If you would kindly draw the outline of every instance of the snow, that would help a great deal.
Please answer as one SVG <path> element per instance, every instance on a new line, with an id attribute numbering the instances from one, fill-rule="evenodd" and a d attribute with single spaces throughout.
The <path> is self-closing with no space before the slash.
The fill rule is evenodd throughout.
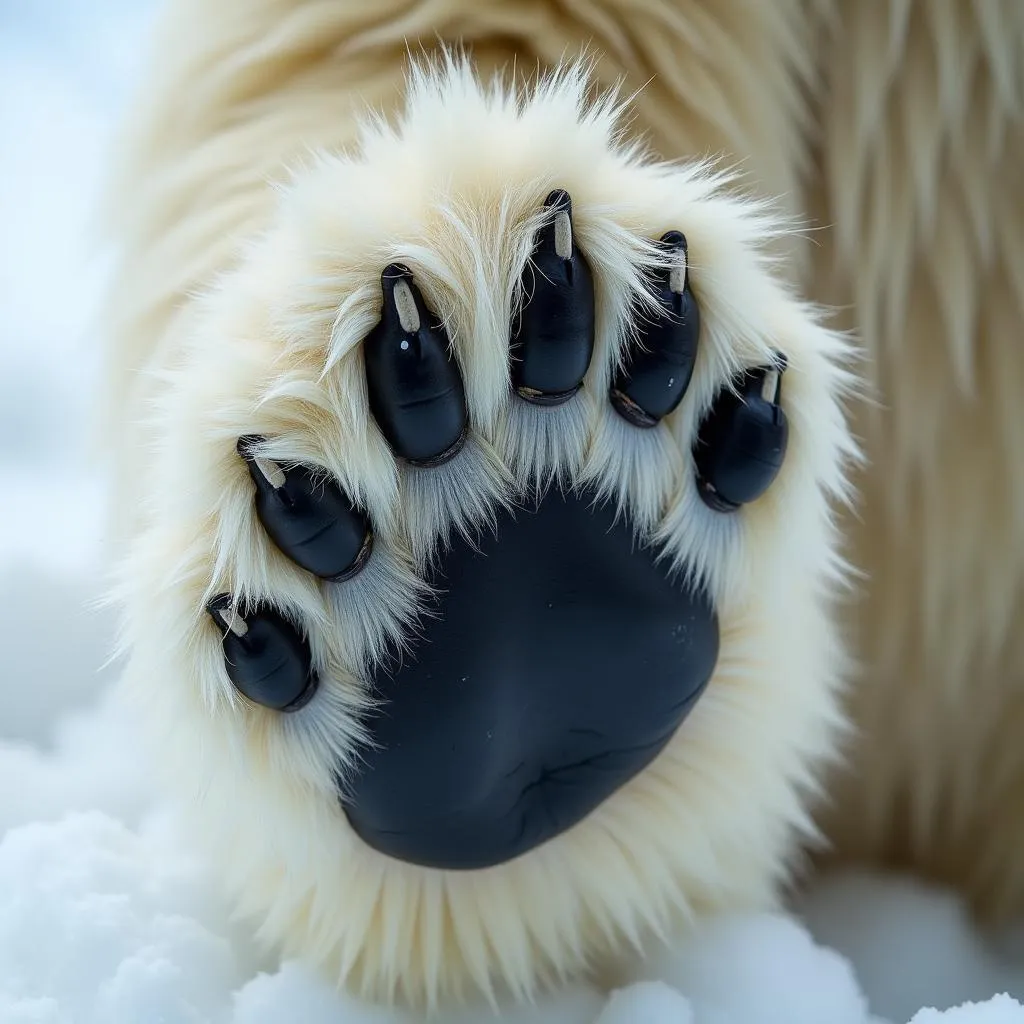
<path id="1" fill-rule="evenodd" d="M 0 549 L 0 1024 L 415 1024 L 411 1015 L 358 1005 L 294 962 L 278 963 L 255 949 L 199 866 L 176 842 L 173 822 L 158 805 L 129 721 L 109 695 L 117 665 L 105 665 L 111 632 L 110 617 L 93 609 L 103 557 L 100 531 L 103 493 L 84 463 L 84 415 L 96 364 L 86 328 L 104 270 L 87 245 L 88 214 L 114 112 L 129 92 L 151 6 L 149 0 L 50 1 L 9 0 L 0 5 L 0 213 L 4 229 L 0 260 L 0 474 L 4 491 Z M 679 948 L 652 954 L 640 977 L 611 995 L 581 988 L 502 1014 L 505 1024 L 970 1024 L 1024 1024 L 1024 951 L 1024 928 L 997 948 L 974 933 L 956 896 L 907 879 L 848 873 L 823 880 L 792 915 L 733 916 L 711 921 Z M 446 1024 L 475 1024 L 494 1019 L 489 1010 L 445 1016 Z"/>
<path id="2" fill-rule="evenodd" d="M 0 844 L 0 1020 L 5 1024 L 141 1024 L 277 1024 L 288 1019 L 313 1024 L 416 1024 L 413 1014 L 364 1006 L 342 996 L 298 964 L 261 960 L 201 870 L 175 842 L 172 821 L 151 809 L 134 828 L 107 811 L 91 810 L 11 827 Z M 713 920 L 676 950 L 652 957 L 644 978 L 608 996 L 581 987 L 500 1016 L 504 1024 L 889 1024 L 905 1023 L 1024 1024 L 1024 1007 L 1008 997 L 957 1010 L 885 1017 L 868 1003 L 907 1002 L 904 991 L 883 985 L 867 996 L 850 959 L 817 943 L 794 917 L 765 914 Z M 840 935 L 853 898 L 913 905 L 921 920 L 903 922 L 917 942 L 904 948 L 887 931 L 887 917 L 859 922 L 861 941 L 894 963 L 893 977 L 932 978 L 936 992 L 923 997 L 944 1007 L 963 1001 L 963 992 L 989 985 L 983 999 L 1015 977 L 1011 970 L 1000 976 L 964 923 L 947 918 L 952 897 L 888 879 L 857 879 L 848 894 L 831 893 L 826 927 Z M 477 1024 L 494 1018 L 488 1010 L 447 1014 L 446 1024 Z M 955 959 L 966 951 L 970 970 Z"/>

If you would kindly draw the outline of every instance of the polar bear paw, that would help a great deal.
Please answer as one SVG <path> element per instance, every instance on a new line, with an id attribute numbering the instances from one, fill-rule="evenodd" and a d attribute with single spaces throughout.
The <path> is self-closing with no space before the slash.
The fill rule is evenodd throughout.
<path id="1" fill-rule="evenodd" d="M 632 531 L 591 488 L 564 493 L 556 485 L 513 514 L 506 506 L 481 538 L 460 537 L 425 580 L 436 597 L 424 643 L 401 666 L 379 668 L 371 685 L 387 706 L 369 727 L 374 744 L 345 801 L 349 819 L 365 840 L 393 856 L 437 867 L 481 867 L 510 860 L 577 822 L 654 758 L 676 729 L 712 675 L 718 648 L 717 617 L 706 593 L 673 583 L 654 551 L 634 547 Z M 393 263 L 381 273 L 382 318 L 362 342 L 369 416 L 404 472 L 427 474 L 462 456 L 471 424 L 461 372 L 443 321 L 425 302 L 409 267 Z M 575 400 L 589 371 L 595 343 L 595 282 L 586 257 L 573 240 L 570 196 L 557 189 L 544 202 L 551 215 L 539 230 L 522 285 L 525 301 L 509 331 L 511 399 L 547 409 Z M 373 555 L 373 519 L 323 467 L 281 462 L 262 453 L 265 438 L 246 435 L 236 446 L 252 477 L 255 514 L 270 543 L 299 568 L 328 583 L 342 585 L 364 570 Z M 692 443 L 697 494 L 717 513 L 731 513 L 762 496 L 781 468 L 788 436 L 788 420 L 780 402 L 781 353 L 770 364 L 746 369 L 718 393 Z M 693 373 L 700 336 L 699 307 L 688 282 L 686 237 L 674 230 L 661 237 L 668 263 L 652 274 L 652 293 L 660 309 L 639 325 L 609 386 L 606 402 L 634 429 L 653 429 L 682 402 Z M 301 618 L 289 619 L 269 596 L 240 608 L 231 593 L 222 593 L 206 606 L 222 630 L 226 673 L 237 690 L 255 704 L 280 712 L 297 712 L 314 698 L 320 680 Z M 631 694 L 629 721 L 622 718 L 630 671 L 643 664 L 644 694 Z M 448 484 L 457 502 L 459 467 Z M 508 493 L 524 503 L 529 495 L 513 487 Z M 482 789 L 478 772 L 495 781 Z"/>
<path id="2" fill-rule="evenodd" d="M 662 165 L 618 141 L 612 100 L 586 105 L 582 78 L 558 75 L 524 97 L 483 89 L 463 66 L 414 76 L 407 114 L 396 127 L 368 124 L 356 155 L 327 156 L 297 174 L 271 227 L 206 299 L 161 400 L 162 447 L 148 481 L 151 515 L 128 569 L 136 678 L 168 737 L 176 776 L 202 795 L 209 829 L 232 853 L 232 884 L 269 933 L 376 994 L 401 986 L 413 999 L 460 987 L 465 974 L 486 990 L 496 978 L 523 992 L 545 973 L 579 967 L 595 939 L 657 926 L 667 908 L 760 900 L 778 877 L 789 835 L 806 824 L 799 792 L 831 747 L 836 669 L 825 595 L 838 575 L 829 504 L 845 490 L 843 463 L 852 450 L 840 407 L 847 349 L 778 281 L 763 247 L 781 232 L 767 211 L 735 195 L 705 166 Z"/>

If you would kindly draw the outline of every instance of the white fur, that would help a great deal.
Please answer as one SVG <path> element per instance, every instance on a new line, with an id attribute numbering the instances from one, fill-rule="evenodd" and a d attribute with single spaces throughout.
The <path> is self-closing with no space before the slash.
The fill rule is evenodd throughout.
<path id="1" fill-rule="evenodd" d="M 131 491 L 142 499 L 121 579 L 130 686 L 149 723 L 173 788 L 191 804 L 197 835 L 264 940 L 312 962 L 360 995 L 428 1004 L 482 994 L 528 997 L 537 987 L 589 971 L 715 908 L 771 905 L 796 841 L 814 834 L 805 803 L 842 730 L 837 691 L 846 664 L 832 618 L 833 597 L 843 575 L 831 506 L 848 498 L 844 467 L 855 454 L 840 405 L 850 381 L 848 345 L 776 278 L 763 247 L 788 229 L 762 205 L 737 196 L 707 165 L 660 164 L 620 138 L 621 107 L 611 95 L 587 103 L 585 73 L 566 69 L 525 91 L 482 86 L 463 62 L 451 60 L 412 72 L 405 111 L 394 126 L 368 118 L 351 152 L 314 154 L 281 190 L 279 204 L 239 257 L 169 328 L 149 365 L 152 449 Z M 338 808 L 332 770 L 357 758 L 366 671 L 390 640 L 415 635 L 425 562 L 449 530 L 483 529 L 494 506 L 555 475 L 574 485 L 593 480 L 639 523 L 640 540 L 662 543 L 670 566 L 710 588 L 722 622 L 722 657 L 708 691 L 657 761 L 576 827 L 512 863 L 476 872 L 437 872 L 389 860 L 360 843 Z M 444 319 L 465 379 L 473 433 L 465 451 L 439 470 L 397 466 L 368 413 L 360 343 L 380 313 L 379 272 L 392 260 L 410 265 L 429 305 Z M 510 396 L 508 334 L 545 195 L 555 186 L 573 196 L 574 238 L 593 266 L 598 293 L 597 348 L 583 393 L 559 410 L 535 410 Z M 260 532 L 246 468 L 233 449 L 238 435 L 269 437 L 260 454 L 282 465 L 299 460 L 324 467 L 368 510 L 376 530 L 368 569 L 349 583 L 322 585 L 288 562 Z M 689 277 L 703 312 L 701 348 L 692 385 L 681 407 L 654 431 L 634 431 L 613 413 L 605 397 L 614 366 L 644 304 L 643 273 L 671 259 L 648 241 L 675 227 L 689 239 Z M 700 418 L 737 368 L 764 364 L 778 348 L 790 359 L 782 396 L 792 426 L 788 458 L 769 494 L 735 516 L 714 514 L 696 496 L 690 450 Z M 274 601 L 304 622 L 324 685 L 306 709 L 284 717 L 250 705 L 234 693 L 223 669 L 219 630 L 202 610 L 206 598 L 221 591 Z"/>

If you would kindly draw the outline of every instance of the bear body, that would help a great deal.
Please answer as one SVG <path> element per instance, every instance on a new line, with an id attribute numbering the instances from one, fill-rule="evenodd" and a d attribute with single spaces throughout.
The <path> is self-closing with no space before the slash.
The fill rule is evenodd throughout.
<path id="1" fill-rule="evenodd" d="M 517 997 L 581 972 L 614 980 L 639 947 L 704 912 L 773 905 L 823 827 L 828 854 L 910 867 L 959 886 L 990 919 L 1022 909 L 1024 877 L 1014 858 L 1024 762 L 1014 735 L 1021 705 L 1024 466 L 1014 450 L 1024 431 L 1024 212 L 1017 182 L 1024 162 L 1024 8 L 1010 0 L 935 6 L 926 0 L 788 0 L 574 5 L 483 0 L 364 4 L 351 0 L 170 0 L 126 133 L 107 208 L 119 260 L 105 312 L 108 443 L 113 463 L 129 688 L 155 729 L 156 749 L 238 901 L 270 944 L 315 962 L 340 984 L 375 999 L 427 1004 L 502 992 Z M 694 608 L 707 598 L 717 664 L 696 674 L 659 744 L 562 823 L 556 798 L 534 844 L 518 830 L 507 861 L 491 845 L 469 869 L 435 835 L 424 865 L 408 836 L 383 840 L 340 804 L 355 799 L 379 689 L 367 684 L 391 647 L 431 633 L 425 593 L 451 536 L 470 535 L 539 486 L 583 487 L 612 502 Z M 302 464 L 325 472 L 356 511 L 358 560 L 327 583 L 253 504 L 252 493 L 285 494 Z M 516 344 L 541 353 L 534 313 L 550 276 L 533 274 L 545 246 L 592 320 L 589 347 L 557 405 L 516 378 Z M 645 283 L 651 278 L 701 311 L 698 349 L 674 400 L 646 421 L 621 380 L 642 358 L 631 340 L 659 315 Z M 285 635 L 318 688 L 282 715 L 238 696 L 224 665 L 263 629 Z M 369 370 L 375 329 L 417 346 L 442 336 L 458 376 L 423 398 L 385 408 L 399 370 Z M 701 454 L 722 396 L 743 387 L 789 434 L 729 475 L 729 455 Z M 456 393 L 444 446 L 424 460 L 395 418 Z M 481 746 L 492 739 L 478 718 L 457 801 L 492 799 Z M 770 462 L 767 491 L 733 504 L 707 481 L 739 478 Z M 613 741 L 570 707 L 564 728 L 598 745 L 571 763 L 603 763 Z M 564 621 L 622 606 L 552 587 Z M 635 680 L 613 657 L 625 718 L 645 679 L 641 651 Z M 565 767 L 556 738 L 530 787 Z M 523 673 L 546 652 L 516 649 L 501 663 Z M 476 586 L 472 557 L 447 583 Z M 466 48 L 466 59 L 438 52 L 438 39 Z M 397 265 L 410 290 L 380 273 Z"/>

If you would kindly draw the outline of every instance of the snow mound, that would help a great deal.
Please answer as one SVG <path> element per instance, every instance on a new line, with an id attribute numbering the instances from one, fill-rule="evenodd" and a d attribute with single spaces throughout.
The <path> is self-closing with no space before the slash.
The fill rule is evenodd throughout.
<path id="1" fill-rule="evenodd" d="M 418 1024 L 423 1019 L 410 1013 L 367 1006 L 339 994 L 323 980 L 295 963 L 276 964 L 253 948 L 199 868 L 175 843 L 172 821 L 157 814 L 146 815 L 136 830 L 107 814 L 92 811 L 12 828 L 0 842 L 0 1023 L 5 1024 L 241 1024 Z M 471 1009 L 436 1018 L 446 1024 L 479 1024 L 492 1019 L 509 1024 L 906 1024 L 907 1016 L 888 1021 L 872 1014 L 849 961 L 833 950 L 817 944 L 801 922 L 782 914 L 725 917 L 710 922 L 680 947 L 651 958 L 641 979 L 609 995 L 579 987 L 531 1006 L 511 1008 L 496 1016 L 489 1010 Z M 922 1009 L 912 1024 L 1024 1024 L 1024 1007 L 1006 995 L 942 1012 Z M 889 942 L 888 954 L 902 958 L 912 970 L 941 979 L 951 965 L 936 958 L 934 945 L 923 959 L 918 948 L 901 951 Z M 919 900 L 922 926 L 943 909 L 946 896 L 924 896 L 888 881 L 877 883 L 876 893 Z M 977 966 L 987 969 L 966 931 L 944 953 L 969 949 Z M 975 981 L 993 978 L 982 970 Z"/>

